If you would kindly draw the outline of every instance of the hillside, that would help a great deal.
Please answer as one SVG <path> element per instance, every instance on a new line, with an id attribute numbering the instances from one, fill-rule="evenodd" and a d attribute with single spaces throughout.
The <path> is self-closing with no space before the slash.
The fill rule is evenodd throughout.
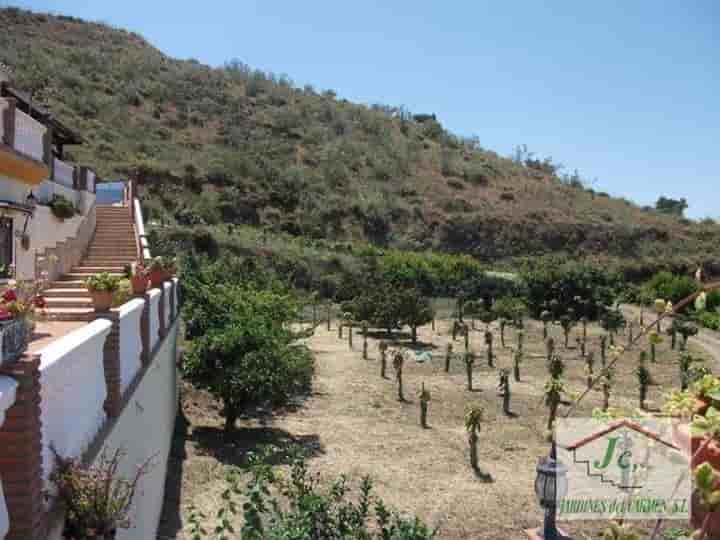
<path id="1" fill-rule="evenodd" d="M 75 161 L 92 165 L 105 176 L 137 176 L 150 218 L 176 228 L 209 227 L 211 234 L 223 222 L 250 225 L 271 225 L 274 230 L 316 239 L 364 241 L 406 249 L 428 249 L 468 253 L 493 264 L 528 255 L 558 253 L 595 258 L 638 274 L 663 265 L 686 269 L 702 262 L 709 264 L 720 237 L 720 227 L 713 223 L 698 224 L 651 211 L 584 187 L 579 177 L 561 176 L 551 161 L 513 161 L 448 133 L 432 115 L 413 115 L 401 109 L 357 105 L 309 87 L 296 88 L 289 79 L 250 69 L 237 61 L 217 70 L 192 61 L 170 59 L 134 33 L 72 18 L 35 14 L 11 8 L 0 10 L 0 61 L 14 68 L 14 84 L 31 91 L 66 123 L 81 132 L 88 144 L 69 150 Z M 481 138 L 484 126 L 476 126 Z"/>

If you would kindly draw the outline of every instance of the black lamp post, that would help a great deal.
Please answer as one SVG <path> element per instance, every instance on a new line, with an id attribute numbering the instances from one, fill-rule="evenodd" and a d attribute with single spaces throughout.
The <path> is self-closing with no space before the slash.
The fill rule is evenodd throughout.
<path id="1" fill-rule="evenodd" d="M 26 204 L 29 208 L 33 209 L 35 208 L 37 204 L 37 200 L 32 191 L 30 191 L 26 198 Z"/>
<path id="2" fill-rule="evenodd" d="M 541 537 L 545 540 L 571 540 L 559 532 L 556 526 L 556 511 L 557 499 L 564 496 L 567 492 L 567 467 L 557 459 L 556 444 L 553 439 L 550 457 L 540 458 L 536 470 L 535 491 L 539 502 L 545 511 L 543 528 Z"/>

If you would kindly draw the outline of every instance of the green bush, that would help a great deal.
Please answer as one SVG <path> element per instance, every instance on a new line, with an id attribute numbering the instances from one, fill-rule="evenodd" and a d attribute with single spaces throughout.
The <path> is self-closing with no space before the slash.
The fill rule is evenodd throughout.
<path id="1" fill-rule="evenodd" d="M 286 403 L 295 396 L 309 389 L 314 371 L 314 358 L 308 349 L 296 342 L 301 336 L 291 330 L 291 324 L 299 318 L 300 303 L 288 287 L 257 268 L 244 266 L 236 259 L 222 259 L 210 264 L 206 258 L 185 257 L 183 269 L 183 315 L 186 322 L 186 332 L 191 341 L 184 365 L 184 372 L 189 381 L 207 390 L 222 400 L 226 432 L 232 431 L 240 414 L 250 408 L 267 405 L 276 406 Z"/>
<path id="2" fill-rule="evenodd" d="M 103 273 L 96 274 L 87 279 L 85 283 L 87 289 L 92 292 L 115 292 L 119 290 L 121 282 L 121 278 L 117 276 L 112 275 L 107 272 L 101 272 Z"/>
<path id="3" fill-rule="evenodd" d="M 644 297 L 648 301 L 653 301 L 658 298 L 675 303 L 693 294 L 699 290 L 699 284 L 695 279 L 689 276 L 674 274 L 670 272 L 664 271 L 656 274 L 644 285 L 643 290 L 645 294 Z"/>
<path id="4" fill-rule="evenodd" d="M 564 313 L 572 308 L 579 317 L 583 313 L 591 319 L 597 318 L 603 312 L 603 307 L 612 305 L 623 289 L 623 282 L 620 275 L 609 271 L 603 267 L 582 262 L 571 261 L 561 257 L 548 256 L 530 260 L 523 265 L 520 274 L 520 280 L 525 292 L 528 307 L 533 317 L 538 318 L 542 311 L 548 309 L 551 301 L 557 301 L 557 312 Z M 580 301 L 585 301 L 588 305 L 583 305 Z"/>
<path id="5" fill-rule="evenodd" d="M 49 205 L 52 213 L 55 217 L 62 220 L 71 218 L 75 216 L 77 212 L 75 207 L 71 201 L 62 195 L 55 195 Z"/>
<path id="6" fill-rule="evenodd" d="M 206 529 L 212 528 L 218 538 L 241 537 L 245 540 L 361 539 L 366 540 L 433 540 L 438 534 L 418 518 L 407 518 L 390 509 L 373 492 L 373 484 L 369 476 L 364 477 L 357 488 L 350 485 L 345 475 L 325 486 L 308 469 L 305 458 L 298 450 L 291 449 L 290 473 L 286 475 L 277 474 L 269 463 L 273 457 L 268 450 L 251 456 L 249 467 L 251 480 L 241 487 L 241 471 L 234 467 L 226 477 L 228 485 L 223 494 L 223 505 L 218 513 L 216 527 L 203 523 L 203 515 L 193 512 L 189 520 L 192 539 L 207 538 Z M 238 536 L 234 530 L 231 520 L 241 506 L 243 526 Z"/>

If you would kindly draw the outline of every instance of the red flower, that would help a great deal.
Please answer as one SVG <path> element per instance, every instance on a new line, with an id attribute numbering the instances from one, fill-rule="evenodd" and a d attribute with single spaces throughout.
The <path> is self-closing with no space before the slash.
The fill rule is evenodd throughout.
<path id="1" fill-rule="evenodd" d="M 14 318 L 12 314 L 7 309 L 0 307 L 0 321 L 12 320 Z"/>
<path id="2" fill-rule="evenodd" d="M 34 297 L 33 302 L 34 306 L 37 308 L 42 309 L 46 307 L 46 302 L 45 298 L 39 295 Z"/>
<path id="3" fill-rule="evenodd" d="M 17 300 L 17 296 L 14 289 L 9 289 L 5 291 L 5 292 L 2 296 L 4 302 L 13 302 Z"/>

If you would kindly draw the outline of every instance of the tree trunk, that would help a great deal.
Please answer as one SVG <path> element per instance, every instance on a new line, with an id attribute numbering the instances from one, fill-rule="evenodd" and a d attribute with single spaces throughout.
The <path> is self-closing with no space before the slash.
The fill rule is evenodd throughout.
<path id="1" fill-rule="evenodd" d="M 404 398 L 403 389 L 402 374 L 400 371 L 397 376 L 398 392 L 398 400 L 402 402 L 405 401 Z"/>
<path id="2" fill-rule="evenodd" d="M 564 346 L 566 350 L 569 346 L 569 331 L 564 331 Z"/>
<path id="3" fill-rule="evenodd" d="M 548 422 L 547 426 L 547 430 L 551 432 L 552 431 L 557 412 L 557 405 L 551 405 L 550 408 Z"/>
<path id="4" fill-rule="evenodd" d="M 651 361 L 652 363 L 656 363 L 656 345 L 653 343 L 650 344 L 651 354 Z"/>
<path id="5" fill-rule="evenodd" d="M 470 459 L 470 463 L 473 470 L 478 470 L 478 454 L 477 447 L 478 437 L 474 429 L 469 435 Z"/>
<path id="6" fill-rule="evenodd" d="M 364 360 L 367 360 L 368 357 L 367 354 L 368 347 L 367 340 L 364 336 L 363 343 L 363 349 L 362 356 Z"/>
<path id="7" fill-rule="evenodd" d="M 516 363 L 514 366 L 514 378 L 516 382 L 520 382 L 520 369 L 518 364 Z"/>
<path id="8" fill-rule="evenodd" d="M 348 329 L 348 343 L 351 350 L 353 347 L 353 326 L 349 326 Z"/>
<path id="9" fill-rule="evenodd" d="M 676 331 L 673 330 L 671 333 L 671 349 L 674 350 L 676 349 L 676 343 L 677 339 L 676 338 L 677 334 Z"/>
<path id="10" fill-rule="evenodd" d="M 228 439 L 235 429 L 235 425 L 238 417 L 237 412 L 233 410 L 228 410 L 227 404 L 226 407 L 225 416 L 224 435 L 225 439 Z"/>
<path id="11" fill-rule="evenodd" d="M 417 326 L 411 326 L 411 331 L 412 343 L 415 344 L 417 343 Z"/>
<path id="12" fill-rule="evenodd" d="M 466 361 L 467 386 L 468 391 L 472 391 L 473 387 L 473 374 L 472 369 L 473 365 Z"/>
<path id="13" fill-rule="evenodd" d="M 510 394 L 509 385 L 508 387 L 504 393 L 503 398 L 503 410 L 505 414 L 509 416 L 510 414 Z"/>
<path id="14" fill-rule="evenodd" d="M 385 351 L 381 351 L 381 378 L 386 378 L 386 364 L 387 366 L 386 359 L 386 353 Z"/>
<path id="15" fill-rule="evenodd" d="M 328 305 L 327 314 L 327 331 L 329 332 L 331 329 L 331 310 L 329 306 Z"/>
<path id="16" fill-rule="evenodd" d="M 341 322 L 339 322 L 338 325 L 338 338 L 341 339 L 343 338 L 343 326 Z"/>
<path id="17" fill-rule="evenodd" d="M 609 407 L 609 403 L 610 393 L 609 387 L 607 384 L 603 385 L 603 411 L 607 411 Z"/>
<path id="18" fill-rule="evenodd" d="M 645 410 L 645 405 L 647 390 L 644 385 L 640 385 L 640 408 L 641 410 Z"/>
<path id="19" fill-rule="evenodd" d="M 492 347 L 490 344 L 487 349 L 487 358 L 488 366 L 493 369 L 494 365 L 493 359 L 494 359 Z"/>
<path id="20" fill-rule="evenodd" d="M 504 349 L 505 347 L 505 336 L 504 331 L 505 333 L 505 329 L 504 325 L 501 325 L 500 329 L 501 335 L 500 333 L 501 341 L 501 345 Z"/>
<path id="21" fill-rule="evenodd" d="M 547 322 L 544 322 L 543 325 L 543 338 L 545 341 L 548 337 L 548 331 Z"/>
<path id="22" fill-rule="evenodd" d="M 465 349 L 467 352 L 469 349 L 469 329 L 465 329 L 464 337 L 464 341 Z"/>
<path id="23" fill-rule="evenodd" d="M 421 427 L 423 428 L 427 428 L 427 418 L 428 406 L 427 402 L 426 402 L 422 400 L 420 402 L 420 419 Z"/>
<path id="24" fill-rule="evenodd" d="M 447 352 L 449 353 L 446 353 L 445 362 L 445 372 L 447 373 L 449 372 L 451 357 L 451 353 Z"/>

